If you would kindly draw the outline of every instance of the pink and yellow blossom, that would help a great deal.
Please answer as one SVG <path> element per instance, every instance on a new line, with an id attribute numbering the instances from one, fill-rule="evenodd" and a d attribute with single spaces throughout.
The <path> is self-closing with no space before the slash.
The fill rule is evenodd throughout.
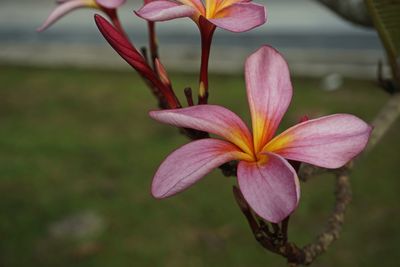
<path id="1" fill-rule="evenodd" d="M 340 168 L 360 153 L 366 146 L 372 129 L 368 124 L 355 116 L 347 114 L 337 114 L 304 121 L 275 136 L 278 127 L 290 103 L 292 96 L 292 87 L 287 63 L 276 50 L 268 46 L 264 46 L 247 59 L 245 69 L 247 95 L 252 121 L 252 131 L 250 131 L 244 122 L 233 112 L 221 106 L 213 105 L 201 105 L 180 109 L 151 111 L 150 116 L 157 121 L 179 127 L 196 129 L 216 135 L 226 140 L 211 138 L 194 141 L 178 149 L 168 156 L 157 170 L 152 183 L 152 193 L 155 198 L 165 198 L 183 191 L 198 181 L 214 169 L 227 162 L 238 160 L 237 179 L 239 187 L 246 201 L 259 216 L 270 222 L 277 223 L 289 216 L 298 206 L 300 195 L 300 187 L 296 171 L 287 160 L 303 162 L 326 168 Z"/>

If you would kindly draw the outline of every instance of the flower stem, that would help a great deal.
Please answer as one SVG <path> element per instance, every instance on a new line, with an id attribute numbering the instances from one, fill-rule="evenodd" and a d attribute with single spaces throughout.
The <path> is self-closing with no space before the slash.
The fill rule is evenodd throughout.
<path id="1" fill-rule="evenodd" d="M 202 50 L 201 61 L 200 73 L 199 84 L 199 91 L 198 104 L 207 104 L 208 100 L 208 89 L 209 85 L 208 78 L 208 69 L 210 53 L 212 41 L 213 34 L 216 28 L 215 26 L 208 21 L 203 17 L 201 16 L 199 20 L 199 24 L 201 36 L 201 52 Z"/>
<path id="2" fill-rule="evenodd" d="M 193 102 L 192 91 L 190 87 L 188 87 L 184 89 L 184 93 L 187 100 L 188 106 L 193 106 L 194 104 Z"/>

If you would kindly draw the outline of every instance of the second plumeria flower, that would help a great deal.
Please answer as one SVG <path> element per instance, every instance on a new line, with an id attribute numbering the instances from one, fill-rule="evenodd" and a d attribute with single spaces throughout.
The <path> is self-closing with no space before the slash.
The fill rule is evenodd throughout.
<path id="1" fill-rule="evenodd" d="M 202 42 L 202 52 L 200 76 L 199 83 L 199 103 L 203 104 L 207 103 L 208 87 L 208 64 L 213 33 L 217 27 L 233 32 L 245 32 L 266 23 L 266 9 L 264 6 L 254 3 L 250 0 L 181 0 L 177 1 L 165 0 L 155 0 L 144 5 L 141 9 L 136 12 L 137 15 L 149 21 L 165 21 L 177 18 L 190 17 L 198 26 L 200 30 Z"/>
<path id="2" fill-rule="evenodd" d="M 115 10 L 126 2 L 126 0 L 56 0 L 58 6 L 53 10 L 49 16 L 45 21 L 42 26 L 37 29 L 37 31 L 43 31 L 49 27 L 61 18 L 72 11 L 81 8 L 92 8 L 96 9 L 101 10 L 109 15 L 114 16 Z"/>

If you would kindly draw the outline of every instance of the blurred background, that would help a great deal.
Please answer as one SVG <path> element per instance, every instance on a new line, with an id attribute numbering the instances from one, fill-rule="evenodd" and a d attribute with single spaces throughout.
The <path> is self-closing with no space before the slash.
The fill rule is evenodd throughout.
<path id="1" fill-rule="evenodd" d="M 383 58 L 380 42 L 374 31 L 351 25 L 333 14 L 323 6 L 311 0 L 264 0 L 259 2 L 268 5 L 269 20 L 268 24 L 247 33 L 239 34 L 218 30 L 214 42 L 212 70 L 221 73 L 240 73 L 246 56 L 262 44 L 271 44 L 283 52 L 291 64 L 291 69 L 299 75 L 321 76 L 333 72 L 348 76 L 361 77 L 374 77 L 378 60 Z M 0 21 L 0 60 L 35 65 L 56 65 L 106 67 L 127 69 L 126 65 L 112 52 L 93 24 L 92 10 L 80 10 L 73 13 L 42 34 L 34 32 L 54 6 L 54 0 L 25 0 L 13 1 L 1 0 Z M 170 69 L 193 72 L 197 71 L 199 55 L 199 35 L 195 24 L 186 19 L 182 19 L 159 24 L 159 37 L 163 59 Z M 135 44 L 140 47 L 147 43 L 146 23 L 134 15 L 132 11 L 140 7 L 142 0 L 131 1 L 126 4 L 121 13 L 123 23 Z"/>
<path id="2" fill-rule="evenodd" d="M 91 10 L 79 10 L 67 16 L 44 33 L 34 32 L 55 6 L 53 0 L 0 0 L 0 266 L 285 266 L 284 260 L 263 250 L 253 238 L 245 220 L 233 200 L 231 188 L 235 181 L 215 171 L 193 188 L 171 199 L 160 201 L 152 199 L 149 192 L 152 175 L 163 158 L 174 149 L 187 142 L 174 128 L 155 123 L 148 118 L 147 111 L 154 108 L 156 103 L 139 77 L 108 45 L 95 27 Z M 353 113 L 369 122 L 389 98 L 376 84 L 377 61 L 386 59 L 379 39 L 374 31 L 349 24 L 315 1 L 307 0 L 259 0 L 268 6 L 269 23 L 249 33 L 235 34 L 220 30 L 216 32 L 210 65 L 211 102 L 224 105 L 249 120 L 242 73 L 244 59 L 262 44 L 270 44 L 282 52 L 288 60 L 293 77 L 295 93 L 291 107 L 283 122 L 282 129 L 294 124 L 306 113 L 312 118 L 333 113 Z M 397 140 L 400 123 L 396 123 L 381 144 L 364 157 L 352 175 L 354 194 L 341 238 L 316 262 L 314 266 L 398 266 L 399 230 L 398 190 L 400 186 L 398 159 L 400 144 Z M 179 90 L 189 86 L 196 87 L 199 58 L 199 37 L 195 24 L 185 19 L 158 24 L 162 59 L 171 74 L 174 87 Z M 299 208 L 291 219 L 290 238 L 303 246 L 320 232 L 333 204 L 334 177 L 323 176 L 302 185 L 302 198 Z M 128 1 L 121 11 L 122 21 L 137 48 L 147 44 L 146 24 L 131 13 L 140 6 L 142 1 Z M 182 100 L 182 91 L 177 91 Z"/>

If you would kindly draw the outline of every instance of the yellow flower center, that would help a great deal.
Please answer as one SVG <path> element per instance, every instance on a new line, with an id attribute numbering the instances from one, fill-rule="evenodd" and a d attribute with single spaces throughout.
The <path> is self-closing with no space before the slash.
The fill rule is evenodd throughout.
<path id="1" fill-rule="evenodd" d="M 250 144 L 246 143 L 246 150 L 243 150 L 243 146 L 239 146 L 242 148 L 243 152 L 247 154 L 250 161 L 264 163 L 269 159 L 265 152 L 278 153 L 281 149 L 289 146 L 293 139 L 291 135 L 283 133 L 283 134 L 277 136 L 271 140 L 263 140 L 263 135 L 261 135 L 262 131 L 253 131 L 254 138 L 252 143 L 252 147 L 250 149 Z M 262 143 L 266 141 L 266 144 Z"/>

